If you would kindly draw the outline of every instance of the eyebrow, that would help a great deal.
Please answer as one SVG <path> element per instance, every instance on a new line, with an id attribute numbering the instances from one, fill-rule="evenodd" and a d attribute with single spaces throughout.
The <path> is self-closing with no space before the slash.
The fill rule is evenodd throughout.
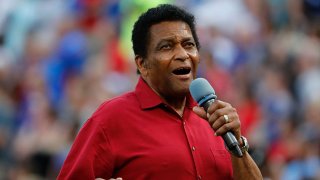
<path id="1" fill-rule="evenodd" d="M 173 37 L 170 37 L 162 39 L 157 43 L 156 48 L 159 48 L 160 45 L 164 43 L 171 42 L 175 42 L 176 44 L 177 40 L 176 42 L 176 38 Z M 193 37 L 191 35 L 190 37 L 186 37 L 182 38 L 181 42 L 192 41 L 194 42 L 195 41 Z"/>

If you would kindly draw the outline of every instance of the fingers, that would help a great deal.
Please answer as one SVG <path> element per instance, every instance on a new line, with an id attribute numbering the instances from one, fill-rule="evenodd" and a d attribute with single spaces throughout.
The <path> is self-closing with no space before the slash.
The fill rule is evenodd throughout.
<path id="1" fill-rule="evenodd" d="M 216 131 L 221 127 L 224 125 L 226 125 L 233 124 L 234 120 L 235 122 L 237 118 L 237 115 L 235 115 L 232 113 L 230 113 L 226 112 L 225 115 L 227 115 L 229 119 L 227 123 L 226 120 L 224 116 L 223 115 L 218 117 L 219 118 L 215 119 L 211 118 L 214 116 L 210 116 L 209 120 L 209 124 L 211 124 L 212 128 Z"/>
<path id="2" fill-rule="evenodd" d="M 225 107 L 232 107 L 231 104 L 218 100 L 215 100 L 214 103 L 211 104 L 207 111 L 210 115 L 211 114 L 217 110 Z"/>
<path id="3" fill-rule="evenodd" d="M 229 131 L 233 132 L 237 139 L 240 139 L 241 134 L 240 129 L 241 124 L 239 118 L 238 114 L 235 108 L 231 106 L 231 104 L 218 100 L 215 101 L 215 102 L 211 104 L 206 113 L 202 107 L 194 106 L 193 110 L 196 114 L 204 119 L 207 119 L 209 123 L 212 127 L 215 132 L 215 135 L 219 136 L 224 134 Z M 226 118 L 228 119 L 226 122 Z"/>
<path id="4" fill-rule="evenodd" d="M 237 114 L 236 109 L 234 108 L 228 103 L 221 101 L 217 100 L 213 104 L 212 103 L 208 109 L 208 114 L 210 114 L 210 118 L 208 119 L 210 124 L 212 124 L 221 116 L 228 115 L 230 121 L 231 119 L 232 121 L 232 117 L 230 117 L 235 115 L 233 114 Z M 222 116 L 222 122 L 225 122 L 224 118 Z"/>
<path id="5" fill-rule="evenodd" d="M 235 134 L 237 139 L 241 138 L 240 137 L 240 135 L 238 135 L 240 131 L 240 125 L 241 125 L 239 120 L 237 120 L 227 123 L 225 123 L 219 126 L 220 125 L 213 124 L 212 127 L 215 131 L 215 135 L 220 136 L 224 134 L 229 131 L 235 132 L 233 133 Z"/>
<path id="6" fill-rule="evenodd" d="M 240 128 L 241 125 L 238 114 L 235 108 L 234 108 L 228 103 L 222 101 L 216 100 L 208 109 L 208 114 L 210 114 L 209 118 L 208 119 L 209 124 L 210 124 L 215 132 L 216 135 L 219 136 L 224 134 L 229 131 L 232 131 L 235 135 L 237 139 L 241 137 Z M 227 118 L 228 120 L 225 119 Z"/>
<path id="7" fill-rule="evenodd" d="M 203 108 L 198 106 L 194 106 L 196 107 L 193 107 L 193 111 L 199 116 L 204 119 L 207 119 L 207 114 Z"/>

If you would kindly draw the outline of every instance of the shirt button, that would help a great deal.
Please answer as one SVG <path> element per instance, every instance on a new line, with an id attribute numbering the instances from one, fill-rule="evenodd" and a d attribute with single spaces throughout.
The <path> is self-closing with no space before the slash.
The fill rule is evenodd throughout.
<path id="1" fill-rule="evenodd" d="M 183 125 L 186 125 L 186 122 L 183 122 Z"/>
<path id="2" fill-rule="evenodd" d="M 201 176 L 199 174 L 197 177 L 198 180 L 201 180 Z"/>
<path id="3" fill-rule="evenodd" d="M 196 148 L 194 147 L 196 146 L 192 146 L 192 151 L 195 151 Z"/>

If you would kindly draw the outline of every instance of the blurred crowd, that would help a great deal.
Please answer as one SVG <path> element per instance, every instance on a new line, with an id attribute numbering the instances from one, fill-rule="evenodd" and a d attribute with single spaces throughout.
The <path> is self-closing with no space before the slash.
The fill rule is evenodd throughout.
<path id="1" fill-rule="evenodd" d="M 136 72 L 130 38 L 133 23 L 141 12 L 160 3 L 172 3 L 183 6 L 196 16 L 198 32 L 201 43 L 201 62 L 198 76 L 207 78 L 213 86 L 219 99 L 230 102 L 237 108 L 242 124 L 242 134 L 248 138 L 251 148 L 250 152 L 259 166 L 265 179 L 299 180 L 304 179 L 320 179 L 320 0 L 314 0 L 160 0 L 147 1 L 139 0 L 1 0 L 0 5 L 0 179 L 18 180 L 23 179 L 55 179 L 78 131 L 86 120 L 102 102 L 123 93 L 134 89 L 138 76 Z"/>

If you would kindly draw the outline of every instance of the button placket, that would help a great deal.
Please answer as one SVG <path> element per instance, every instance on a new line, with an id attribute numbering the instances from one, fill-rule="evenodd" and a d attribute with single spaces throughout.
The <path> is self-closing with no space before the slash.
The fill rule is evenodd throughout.
<path id="1" fill-rule="evenodd" d="M 183 116 L 185 117 L 182 117 L 182 121 L 183 127 L 185 134 L 186 135 L 190 150 L 191 150 L 191 154 L 193 161 L 195 169 L 196 176 L 195 178 L 200 180 L 201 179 L 203 178 L 200 175 L 199 171 L 198 167 L 199 169 L 199 164 L 197 162 L 197 153 L 195 144 L 194 140 L 192 136 L 192 132 L 190 131 L 189 126 L 186 121 L 187 120 L 187 116 Z"/>

